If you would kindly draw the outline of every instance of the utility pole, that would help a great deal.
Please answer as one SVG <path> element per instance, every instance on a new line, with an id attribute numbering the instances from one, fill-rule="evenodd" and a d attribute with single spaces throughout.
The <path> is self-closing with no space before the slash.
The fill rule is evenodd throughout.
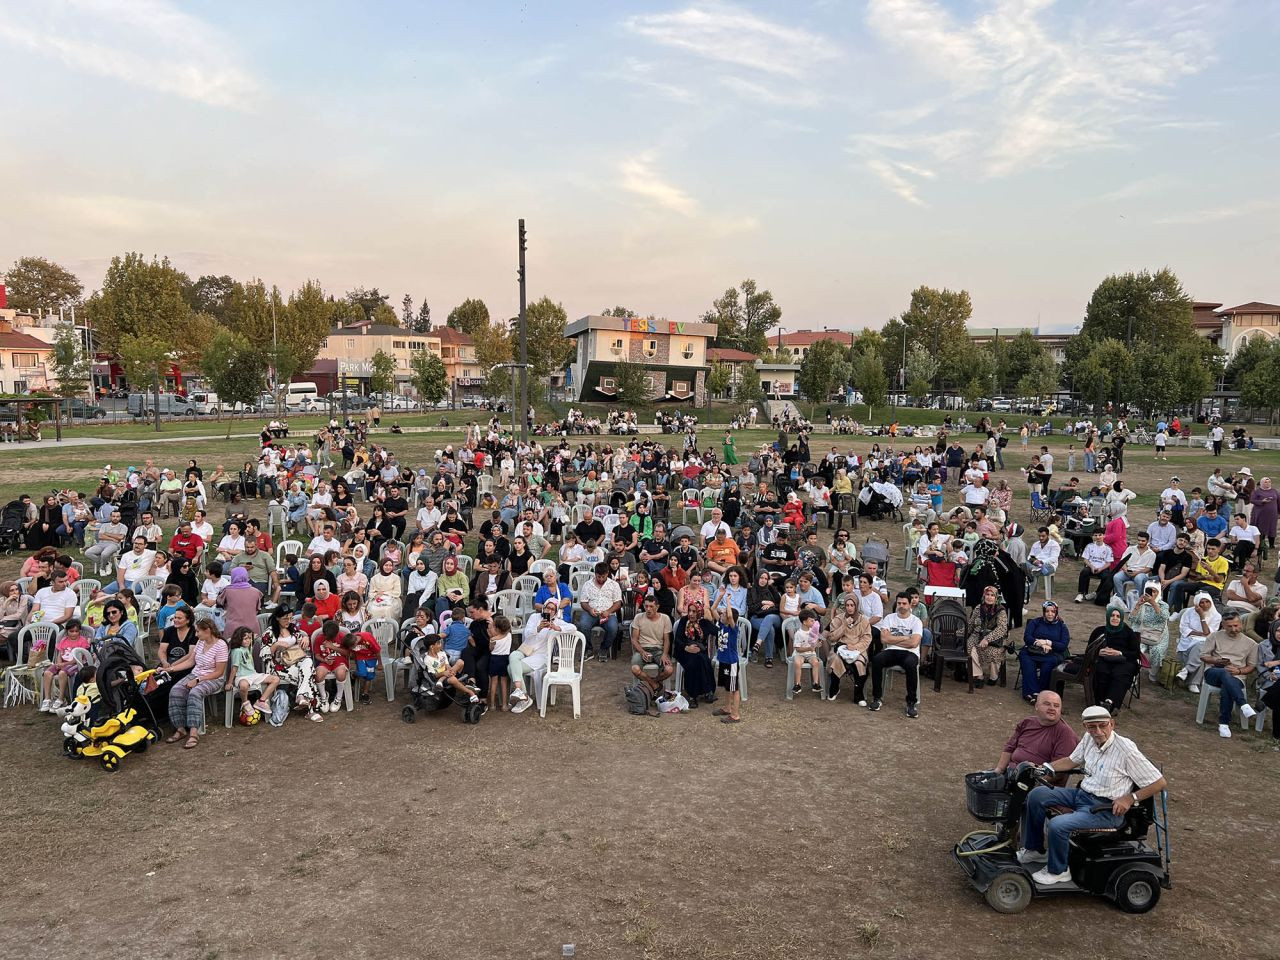
<path id="1" fill-rule="evenodd" d="M 526 330 L 526 267 L 525 263 L 526 243 L 525 221 L 521 218 L 518 222 L 518 253 L 519 305 L 518 328 L 520 368 L 520 440 L 527 443 L 528 437 L 529 404 L 528 387 L 528 356 Z"/>

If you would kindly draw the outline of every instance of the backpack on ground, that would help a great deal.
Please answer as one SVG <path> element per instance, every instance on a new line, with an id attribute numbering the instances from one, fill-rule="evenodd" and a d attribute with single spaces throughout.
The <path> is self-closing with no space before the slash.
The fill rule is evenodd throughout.
<path id="1" fill-rule="evenodd" d="M 651 710 L 653 694 L 649 685 L 640 679 L 636 679 L 623 690 L 628 713 L 634 715 L 648 715 Z"/>

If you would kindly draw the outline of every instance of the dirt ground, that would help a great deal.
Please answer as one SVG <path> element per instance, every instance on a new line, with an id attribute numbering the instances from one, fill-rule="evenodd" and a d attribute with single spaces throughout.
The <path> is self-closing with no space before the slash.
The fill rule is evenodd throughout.
<path id="1" fill-rule="evenodd" d="M 563 699 L 547 716 L 492 714 L 471 728 L 449 712 L 406 725 L 385 700 L 311 725 L 293 716 L 282 729 L 214 726 L 196 751 L 159 745 L 108 775 L 87 761 L 63 759 L 54 721 L 26 709 L 0 711 L 0 797 L 12 859 L 0 895 L 0 956 L 37 958 L 126 952 L 133 957 L 545 958 L 572 942 L 579 958 L 956 957 L 1247 956 L 1280 957 L 1275 880 L 1280 871 L 1270 802 L 1280 785 L 1270 735 L 1241 734 L 1222 742 L 1212 723 L 1196 727 L 1191 696 L 1151 687 L 1118 724 L 1169 777 L 1174 886 L 1152 913 L 1132 918 L 1106 902 L 1082 897 L 1036 901 L 1024 915 L 1006 918 L 991 911 L 949 858 L 950 844 L 979 825 L 964 810 L 962 774 L 994 764 L 1004 738 L 1027 710 L 1012 689 L 923 688 L 919 721 L 903 716 L 901 677 L 895 677 L 883 711 L 874 715 L 848 702 L 821 703 L 808 693 L 784 702 L 784 670 L 752 665 L 742 725 L 722 726 L 704 709 L 678 717 L 631 718 L 622 707 L 623 665 L 588 664 L 581 720 Z M 1129 481 L 1142 492 L 1157 492 L 1170 469 L 1135 463 Z M 856 536 L 887 532 L 895 549 L 890 586 L 902 585 L 900 529 L 866 524 Z M 1099 623 L 1097 607 L 1063 606 L 1075 638 Z M 1207 458 L 1184 452 L 1181 476 L 1201 484 Z M 1071 600 L 1075 563 L 1059 576 L 1059 599 Z M 1079 729 L 1080 694 L 1067 691 L 1066 714 Z M 1021 489 L 1014 517 L 1026 519 Z"/>

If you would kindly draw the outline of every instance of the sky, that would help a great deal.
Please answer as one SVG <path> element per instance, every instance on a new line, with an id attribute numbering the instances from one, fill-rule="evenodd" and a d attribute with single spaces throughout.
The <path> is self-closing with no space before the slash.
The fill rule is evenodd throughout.
<path id="1" fill-rule="evenodd" d="M 790 2 L 383 2 L 195 0 L 0 0 L 0 111 L 6 127 L 0 158 L 0 266 L 30 254 L 61 261 L 96 289 L 111 256 L 133 250 L 166 256 L 187 273 L 259 277 L 288 291 L 312 277 L 337 294 L 360 285 L 430 303 L 437 322 L 466 297 L 482 297 L 496 317 L 516 313 L 516 219 L 527 220 L 529 296 L 561 301 L 571 319 L 617 305 L 675 320 L 695 320 L 723 290 L 750 276 L 775 295 L 785 330 L 878 327 L 905 309 L 916 285 L 968 289 L 975 304 L 971 325 L 1074 329 L 1095 286 L 1108 274 L 1171 266 L 1196 300 L 1280 302 L 1280 109 L 1280 3 L 1275 0 L 971 0 L 794 0 Z"/>

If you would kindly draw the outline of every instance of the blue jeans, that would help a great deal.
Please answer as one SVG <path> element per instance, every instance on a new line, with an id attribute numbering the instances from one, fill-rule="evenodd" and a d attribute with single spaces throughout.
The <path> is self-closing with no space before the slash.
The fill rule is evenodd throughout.
<path id="1" fill-rule="evenodd" d="M 1021 691 L 1023 696 L 1036 696 L 1040 692 L 1049 688 L 1053 672 L 1062 661 L 1062 657 L 1055 653 L 1046 654 L 1032 653 L 1024 646 L 1019 653 L 1021 672 Z"/>
<path id="2" fill-rule="evenodd" d="M 1219 724 L 1230 724 L 1234 708 L 1248 703 L 1244 685 L 1238 676 L 1228 673 L 1224 667 L 1211 667 L 1206 670 L 1203 679 L 1206 684 L 1218 687 L 1220 691 L 1219 714 Z"/>
<path id="3" fill-rule="evenodd" d="M 1150 574 L 1140 574 L 1135 576 L 1131 576 L 1122 571 L 1117 573 L 1113 577 L 1113 587 L 1114 595 L 1123 601 L 1125 598 L 1125 585 L 1130 582 L 1135 583 L 1139 596 L 1141 596 L 1145 583 Z"/>
<path id="4" fill-rule="evenodd" d="M 103 588 L 104 593 L 111 595 L 118 593 L 121 587 L 117 581 L 113 580 Z M 126 580 L 123 589 L 136 590 L 135 582 Z"/>
<path id="5" fill-rule="evenodd" d="M 776 614 L 770 614 L 760 617 L 749 617 L 757 643 L 762 643 L 764 647 L 765 657 L 770 660 L 774 657 L 775 649 L 775 635 L 781 624 L 781 618 Z"/>
<path id="6" fill-rule="evenodd" d="M 1086 451 L 1084 454 L 1084 468 L 1086 472 L 1091 473 L 1096 472 L 1096 454 L 1092 452 Z"/>
<path id="7" fill-rule="evenodd" d="M 1118 827 L 1124 820 L 1110 811 L 1095 813 L 1089 812 L 1092 806 L 1111 802 L 1074 787 L 1055 787 L 1037 786 L 1028 797 L 1022 834 L 1023 846 L 1028 850 L 1045 852 L 1045 810 L 1051 806 L 1070 806 L 1075 812 L 1068 814 L 1060 814 L 1048 822 L 1048 871 L 1059 875 L 1067 871 L 1069 840 L 1072 831 L 1100 827 Z"/>
<path id="8" fill-rule="evenodd" d="M 591 630 L 598 625 L 604 629 L 603 649 L 612 650 L 615 645 L 619 629 L 618 619 L 616 614 L 611 615 L 606 619 L 602 621 L 580 608 L 574 612 L 574 624 L 586 639 L 588 649 L 591 649 Z"/>

